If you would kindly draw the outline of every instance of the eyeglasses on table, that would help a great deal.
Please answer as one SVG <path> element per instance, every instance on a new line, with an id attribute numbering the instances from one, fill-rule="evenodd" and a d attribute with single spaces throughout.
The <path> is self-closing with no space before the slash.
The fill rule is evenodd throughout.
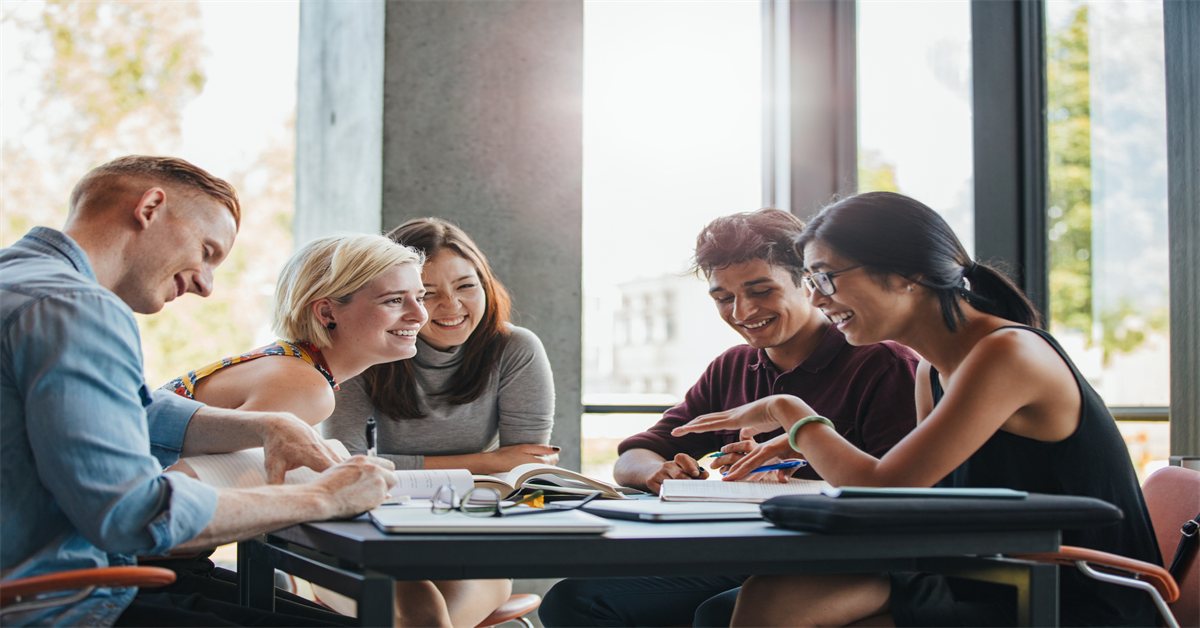
<path id="1" fill-rule="evenodd" d="M 502 517 L 539 514 L 550 512 L 560 512 L 579 508 L 600 496 L 600 492 L 591 493 L 583 499 L 568 506 L 558 506 L 546 508 L 536 508 L 515 510 L 515 507 L 542 497 L 544 491 L 538 490 L 506 505 L 499 492 L 494 489 L 483 487 L 475 488 L 467 492 L 459 499 L 457 491 L 451 484 L 440 486 L 431 501 L 431 512 L 435 514 L 447 514 L 453 511 L 458 511 L 470 517 Z"/>

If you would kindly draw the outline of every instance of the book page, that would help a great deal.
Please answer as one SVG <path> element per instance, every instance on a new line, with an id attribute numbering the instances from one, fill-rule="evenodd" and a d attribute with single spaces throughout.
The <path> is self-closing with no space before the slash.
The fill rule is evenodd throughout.
<path id="1" fill-rule="evenodd" d="M 197 456 L 180 459 L 191 467 L 202 482 L 220 488 L 252 488 L 267 485 L 267 480 L 263 447 L 228 453 Z M 287 472 L 284 483 L 290 485 L 307 483 L 316 479 L 319 474 L 306 466 Z M 350 454 L 343 444 L 334 438 L 325 441 L 337 454 L 348 459 Z"/>
<path id="2" fill-rule="evenodd" d="M 407 495 L 414 499 L 430 499 L 442 485 L 449 484 L 453 486 L 460 497 L 475 487 L 470 471 L 465 469 L 429 469 L 425 470 L 402 470 L 394 472 L 399 484 L 391 490 L 391 495 Z"/>
<path id="3" fill-rule="evenodd" d="M 573 471 L 551 465 L 536 463 L 529 463 L 517 466 L 507 473 L 494 475 L 515 487 L 541 488 L 568 493 L 583 494 L 600 491 L 608 498 L 623 499 L 624 497 L 617 487 L 602 481 L 593 479 Z M 543 481 L 552 486 L 540 486 L 536 483 L 530 484 L 531 480 Z"/>
<path id="4" fill-rule="evenodd" d="M 474 474 L 472 477 L 475 487 L 479 488 L 481 487 L 492 488 L 497 491 L 506 496 L 514 492 L 515 488 L 499 477 L 495 475 L 486 475 Z M 498 474 L 502 476 L 506 474 Z"/>
<path id="5" fill-rule="evenodd" d="M 559 486 L 578 488 L 583 488 L 600 486 L 612 489 L 616 488 L 608 483 L 590 478 L 576 472 L 551 465 L 535 463 L 527 463 L 514 468 L 505 477 L 506 481 L 514 485 L 521 484 L 533 478 L 546 481 Z"/>
<path id="6" fill-rule="evenodd" d="M 818 494 L 829 485 L 824 481 L 791 479 L 786 483 L 762 482 L 730 482 L 668 479 L 663 482 L 660 494 L 663 501 L 716 501 L 757 503 L 779 495 Z"/>

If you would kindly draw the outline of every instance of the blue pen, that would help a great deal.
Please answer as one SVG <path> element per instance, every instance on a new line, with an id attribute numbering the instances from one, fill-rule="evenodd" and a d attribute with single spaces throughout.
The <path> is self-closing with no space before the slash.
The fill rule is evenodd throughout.
<path id="1" fill-rule="evenodd" d="M 790 459 L 779 463 L 768 465 L 760 466 L 749 472 L 750 474 L 774 470 L 791 469 L 802 467 L 808 465 L 807 461 L 798 459 Z M 722 475 L 726 475 L 727 473 L 723 471 Z"/>

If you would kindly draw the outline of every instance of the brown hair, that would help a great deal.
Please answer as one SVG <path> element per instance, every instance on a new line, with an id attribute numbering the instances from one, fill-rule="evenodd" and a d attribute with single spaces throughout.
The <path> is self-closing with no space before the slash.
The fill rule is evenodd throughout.
<path id="1" fill-rule="evenodd" d="M 804 230 L 805 223 L 789 212 L 773 208 L 764 208 L 756 211 L 736 214 L 715 219 L 706 226 L 697 237 L 692 272 L 701 273 L 707 278 L 713 271 L 759 259 L 788 270 L 797 286 L 801 285 L 803 274 L 803 259 L 793 244 Z"/>
<path id="2" fill-rule="evenodd" d="M 170 157 L 132 155 L 118 158 L 95 168 L 89 172 L 77 183 L 70 196 L 69 205 L 71 215 L 83 210 L 86 205 L 101 204 L 125 190 L 128 179 L 135 178 L 180 187 L 192 192 L 198 192 L 226 206 L 233 216 L 236 225 L 240 228 L 241 210 L 237 192 L 229 183 L 182 159 Z"/>
<path id="3" fill-rule="evenodd" d="M 493 370 L 510 338 L 511 299 L 506 289 L 495 277 L 486 258 L 474 242 L 461 228 L 442 219 L 430 217 L 408 220 L 386 235 L 395 242 L 424 252 L 428 260 L 447 250 L 469 261 L 477 273 L 486 298 L 486 307 L 481 321 L 462 346 L 463 360 L 457 374 L 446 389 L 431 394 L 445 398 L 452 404 L 459 405 L 473 402 L 488 388 Z M 407 359 L 371 367 L 363 373 L 365 389 L 376 409 L 393 418 L 422 418 L 426 415 L 419 406 L 413 367 Z"/>

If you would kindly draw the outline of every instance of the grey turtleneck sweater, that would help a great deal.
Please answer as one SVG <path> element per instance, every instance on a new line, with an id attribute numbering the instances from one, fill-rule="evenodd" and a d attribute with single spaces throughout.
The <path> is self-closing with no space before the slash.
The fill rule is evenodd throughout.
<path id="1" fill-rule="evenodd" d="M 512 337 L 492 373 L 489 387 L 472 403 L 452 406 L 441 397 L 431 397 L 430 393 L 442 390 L 457 373 L 463 358 L 459 346 L 445 352 L 436 350 L 418 338 L 416 356 L 412 359 L 421 407 L 428 416 L 415 419 L 389 417 L 377 412 L 365 392 L 360 377 L 339 384 L 334 413 L 320 425 L 325 437 L 341 440 L 352 454 L 365 453 L 365 424 L 368 416 L 375 412 L 377 423 L 377 447 L 379 455 L 392 461 L 398 469 L 423 469 L 425 456 L 475 454 L 515 444 L 547 444 L 553 424 L 554 390 L 551 368 L 540 340 L 528 329 L 511 326 Z"/>

